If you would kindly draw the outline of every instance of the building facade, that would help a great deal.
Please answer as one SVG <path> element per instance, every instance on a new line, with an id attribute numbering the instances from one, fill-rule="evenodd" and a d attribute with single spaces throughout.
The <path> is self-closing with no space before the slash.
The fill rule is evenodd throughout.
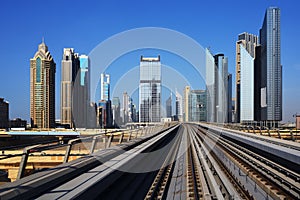
<path id="1" fill-rule="evenodd" d="M 190 86 L 185 86 L 183 93 L 184 94 L 183 105 L 183 121 L 188 122 L 189 120 L 189 106 L 188 108 L 189 103 L 189 99 L 190 89 L 191 91 Z"/>
<path id="2" fill-rule="evenodd" d="M 258 37 L 255 35 L 246 32 L 238 35 L 238 40 L 236 43 L 236 107 L 235 105 L 237 122 L 248 122 L 254 120 L 254 114 L 253 116 L 254 108 L 254 66 L 255 50 L 258 45 Z"/>
<path id="3" fill-rule="evenodd" d="M 139 117 L 139 122 L 160 122 L 161 114 L 161 67 L 160 56 L 152 58 L 148 58 L 141 56 L 140 63 L 140 73 L 139 96 L 139 110 L 140 108 Z"/>
<path id="4" fill-rule="evenodd" d="M 223 55 L 225 54 L 218 54 L 214 56 L 215 60 L 215 64 L 216 68 L 215 73 L 215 85 L 216 83 L 215 90 L 215 101 L 214 99 L 216 109 L 215 116 L 215 122 L 220 123 L 227 123 L 228 121 L 227 117 L 228 115 L 228 58 Z"/>
<path id="5" fill-rule="evenodd" d="M 269 7 L 266 11 L 262 27 L 260 30 L 260 46 L 261 44 L 260 53 L 260 67 L 258 67 L 260 70 L 260 92 L 261 108 L 260 119 L 264 124 L 265 126 L 272 127 L 278 127 L 278 123 L 282 120 L 282 76 L 281 53 L 281 40 L 280 13 L 280 9 L 275 7 Z"/>
<path id="6" fill-rule="evenodd" d="M 73 111 L 72 113 L 73 100 L 74 96 L 73 95 L 73 91 L 76 86 L 73 84 L 75 84 L 75 80 L 80 67 L 79 62 L 79 57 L 77 53 L 75 53 L 73 48 L 64 48 L 63 51 L 63 56 L 61 64 L 61 104 L 60 108 L 61 108 L 60 112 L 61 118 L 61 124 L 67 126 L 68 128 L 72 128 L 75 126 L 74 124 Z"/>
<path id="7" fill-rule="evenodd" d="M 9 128 L 9 104 L 8 102 L 3 99 L 5 98 L 0 98 L 0 129 L 5 129 Z"/>
<path id="8" fill-rule="evenodd" d="M 74 127 L 77 128 L 85 128 L 90 127 L 93 125 L 89 123 L 90 119 L 91 118 L 95 116 L 95 113 L 90 113 L 90 61 L 88 56 L 84 55 L 80 55 L 79 58 L 79 66 L 73 88 L 73 92 L 72 97 L 73 95 L 72 107 L 72 111 L 74 122 Z"/>
<path id="9" fill-rule="evenodd" d="M 179 120 L 177 121 L 181 122 L 183 121 L 183 117 L 182 104 L 183 98 L 182 100 L 182 96 L 177 90 L 175 94 L 176 94 L 176 120 Z"/>
<path id="10" fill-rule="evenodd" d="M 216 69 L 214 57 L 211 52 L 207 49 L 206 50 L 206 89 L 207 95 L 206 93 L 207 101 L 207 122 L 216 122 L 216 105 L 215 101 L 216 91 Z"/>
<path id="11" fill-rule="evenodd" d="M 119 127 L 121 124 L 121 109 L 120 105 L 121 106 L 119 97 L 113 97 L 112 104 L 113 121 L 113 126 L 115 127 Z"/>
<path id="12" fill-rule="evenodd" d="M 30 59 L 30 113 L 31 123 L 32 127 L 43 129 L 54 128 L 55 126 L 55 81 L 56 65 L 45 43 L 43 42 L 38 46 L 38 50 L 35 54 L 34 57 Z"/>
<path id="13" fill-rule="evenodd" d="M 166 117 L 168 118 L 172 118 L 172 94 L 170 94 L 170 96 L 166 101 Z"/>
<path id="14" fill-rule="evenodd" d="M 100 90 L 100 99 L 98 105 L 98 124 L 101 128 L 105 128 L 112 127 L 113 122 L 113 118 L 111 102 L 110 97 L 110 75 L 108 74 L 102 73 L 100 79 L 100 85 L 101 83 Z"/>
<path id="15" fill-rule="evenodd" d="M 206 108 L 207 100 L 206 94 L 207 94 L 205 90 L 191 90 L 189 96 L 189 121 L 191 122 L 195 122 L 206 121 L 207 119 L 207 112 Z"/>

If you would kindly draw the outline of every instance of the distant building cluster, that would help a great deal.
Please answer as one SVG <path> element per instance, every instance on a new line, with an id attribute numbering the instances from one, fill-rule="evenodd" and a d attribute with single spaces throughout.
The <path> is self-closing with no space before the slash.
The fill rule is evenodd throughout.
<path id="1" fill-rule="evenodd" d="M 236 97 L 232 99 L 232 74 L 228 73 L 228 57 L 221 53 L 213 55 L 210 50 L 206 49 L 205 54 L 206 72 L 205 76 L 206 88 L 202 89 L 196 89 L 186 86 L 183 90 L 183 96 L 176 89 L 174 101 L 171 94 L 166 101 L 166 115 L 162 117 L 162 86 L 161 57 L 147 57 L 141 56 L 139 68 L 140 72 L 138 109 L 133 102 L 132 98 L 125 90 L 122 97 L 111 97 L 110 84 L 111 75 L 104 72 L 100 75 L 100 96 L 96 103 L 90 99 L 90 60 L 87 55 L 76 53 L 73 48 L 64 48 L 61 62 L 60 103 L 60 122 L 55 124 L 55 84 L 56 64 L 44 41 L 38 46 L 38 50 L 30 61 L 30 114 L 31 128 L 48 129 L 59 127 L 74 129 L 79 128 L 103 128 L 118 127 L 131 122 L 149 123 L 174 120 L 188 122 L 233 123 L 231 122 L 276 128 L 282 119 L 282 79 L 280 25 L 280 9 L 272 7 L 266 10 L 263 24 L 258 36 L 246 32 L 238 35 L 238 39 L 236 43 Z M 9 103 L 0 97 L 0 129 L 7 129 L 13 127 L 26 127 L 26 121 L 21 119 L 9 120 Z M 173 100 L 175 105 L 175 112 L 173 115 Z"/>

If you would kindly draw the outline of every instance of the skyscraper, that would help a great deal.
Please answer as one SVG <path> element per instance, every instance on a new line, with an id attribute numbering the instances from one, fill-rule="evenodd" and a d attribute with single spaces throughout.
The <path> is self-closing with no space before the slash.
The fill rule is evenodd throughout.
<path id="1" fill-rule="evenodd" d="M 216 73 L 216 69 L 214 57 L 211 52 L 207 49 L 206 50 L 206 89 L 207 95 L 206 93 L 207 101 L 207 122 L 216 122 L 216 105 L 215 101 L 216 91 Z"/>
<path id="2" fill-rule="evenodd" d="M 73 112 L 74 123 L 76 128 L 84 128 L 91 127 L 91 124 L 89 122 L 92 117 L 94 117 L 95 113 L 88 113 L 91 111 L 90 108 L 90 64 L 89 57 L 85 55 L 80 55 L 79 58 L 79 66 L 78 71 L 75 82 L 74 81 L 73 97 L 72 114 Z"/>
<path id="3" fill-rule="evenodd" d="M 227 99 L 228 112 L 227 119 L 227 123 L 232 123 L 233 121 L 233 117 L 232 119 L 233 113 L 232 98 L 232 74 L 228 74 L 228 82 L 227 86 L 228 84 Z"/>
<path id="4" fill-rule="evenodd" d="M 0 129 L 5 129 L 9 128 L 9 104 L 8 102 L 3 99 L 5 98 L 0 98 Z"/>
<path id="5" fill-rule="evenodd" d="M 101 76 L 101 86 L 100 99 L 102 100 L 106 100 L 106 101 L 110 99 L 110 75 L 108 74 L 102 73 Z"/>
<path id="6" fill-rule="evenodd" d="M 172 118 L 172 94 L 169 95 L 171 96 L 167 99 L 166 104 L 166 117 L 168 118 Z"/>
<path id="7" fill-rule="evenodd" d="M 177 120 L 181 122 L 183 121 L 183 117 L 182 104 L 182 96 L 177 90 L 176 93 L 176 116 Z"/>
<path id="8" fill-rule="evenodd" d="M 32 127 L 43 128 L 55 128 L 55 81 L 56 65 L 44 41 L 38 46 L 38 50 L 35 54 L 34 57 L 30 59 L 30 114 Z"/>
<path id="9" fill-rule="evenodd" d="M 98 124 L 99 124 L 101 128 L 111 127 L 112 125 L 113 119 L 111 106 L 110 93 L 110 75 L 108 74 L 102 73 L 100 79 L 101 88 L 100 89 L 100 100 L 98 106 Z"/>
<path id="10" fill-rule="evenodd" d="M 73 91 L 76 86 L 74 85 L 77 74 L 80 67 L 79 62 L 79 58 L 77 53 L 75 53 L 73 48 L 64 48 L 63 53 L 63 58 L 61 64 L 61 107 L 60 105 L 61 111 L 60 110 L 61 116 L 61 124 L 67 125 L 69 128 L 73 128 L 75 126 L 74 123 L 72 108 L 73 104 L 73 97 L 74 99 Z"/>
<path id="11" fill-rule="evenodd" d="M 228 58 L 223 55 L 225 54 L 218 54 L 214 56 L 215 60 L 215 64 L 216 68 L 215 73 L 215 87 L 216 91 L 215 96 L 215 101 L 214 99 L 216 109 L 215 116 L 215 122 L 220 123 L 224 123 L 228 122 L 227 115 L 228 117 Z M 231 100 L 230 103 L 231 105 Z"/>
<path id="12" fill-rule="evenodd" d="M 160 56 L 153 58 L 148 58 L 141 56 L 140 63 L 140 74 L 139 97 L 139 105 L 140 110 L 139 115 L 139 122 L 160 122 L 161 116 L 161 110 L 160 112 L 161 106 L 161 67 Z"/>
<path id="13" fill-rule="evenodd" d="M 190 86 L 185 86 L 183 93 L 184 93 L 183 108 L 183 118 L 185 119 L 182 119 L 186 122 L 190 121 L 189 120 L 189 106 L 188 108 L 189 102 Z"/>
<path id="14" fill-rule="evenodd" d="M 123 124 L 127 124 L 125 123 L 129 122 L 130 110 L 130 106 L 129 108 L 130 102 L 130 97 L 127 92 L 125 92 L 124 91 L 123 96 L 122 100 L 123 98 L 122 114 L 123 120 Z"/>
<path id="15" fill-rule="evenodd" d="M 269 7 L 266 11 L 262 27 L 260 30 L 260 43 L 261 47 L 260 52 L 260 70 L 261 79 L 260 88 L 261 110 L 261 119 L 265 124 L 266 126 L 273 127 L 278 127 L 278 122 L 282 120 L 282 77 L 281 54 L 280 14 L 280 9 L 275 7 Z"/>
<path id="16" fill-rule="evenodd" d="M 236 104 L 235 109 L 236 107 L 236 112 L 237 122 L 247 122 L 255 120 L 254 119 L 254 65 L 255 49 L 258 44 L 258 36 L 251 34 L 244 32 L 246 33 L 239 34 L 238 39 L 236 43 Z"/>
<path id="17" fill-rule="evenodd" d="M 120 105 L 120 101 L 119 97 L 113 97 L 112 104 L 113 121 L 113 126 L 115 127 L 119 127 L 121 125 L 120 114 L 120 109 L 121 111 Z"/>

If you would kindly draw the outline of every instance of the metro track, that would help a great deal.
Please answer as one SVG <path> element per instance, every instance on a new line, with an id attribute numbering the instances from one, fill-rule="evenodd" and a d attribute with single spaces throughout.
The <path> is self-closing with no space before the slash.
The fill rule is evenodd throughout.
<path id="1" fill-rule="evenodd" d="M 93 156 L 89 156 L 71 162 L 53 170 L 53 174 L 45 172 L 35 174 L 35 178 L 26 177 L 18 183 L 12 183 L 10 190 L 0 189 L 0 199 L 11 199 L 2 197 L 3 194 L 14 199 L 63 199 L 144 199 L 148 200 L 157 199 L 229 199 L 300 199 L 300 180 L 299 173 L 292 168 L 285 167 L 280 161 L 276 162 L 272 156 L 266 156 L 266 152 L 259 149 L 250 148 L 249 145 L 225 135 L 215 130 L 207 129 L 197 124 L 179 124 L 162 131 L 121 145 L 96 152 Z M 24 188 L 36 187 L 38 191 L 33 195 L 33 190 L 24 191 Z"/>

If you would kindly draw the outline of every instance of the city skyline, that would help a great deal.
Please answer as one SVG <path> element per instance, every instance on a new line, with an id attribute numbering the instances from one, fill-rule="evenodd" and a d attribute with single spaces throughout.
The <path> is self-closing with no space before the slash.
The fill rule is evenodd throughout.
<path id="1" fill-rule="evenodd" d="M 284 121 L 293 121 L 292 113 L 300 110 L 296 100 L 300 98 L 297 92 L 297 72 L 300 73 L 300 67 L 295 52 L 289 49 L 289 45 L 297 46 L 298 40 L 293 37 L 289 37 L 294 40 L 291 42 L 288 36 L 290 33 L 288 29 L 296 18 L 290 17 L 296 15 L 296 12 L 292 12 L 293 8 L 281 2 L 260 2 L 260 5 L 256 5 L 260 12 L 244 13 L 247 17 L 252 16 L 254 20 L 250 23 L 240 24 L 240 29 L 236 29 L 230 30 L 230 34 L 226 29 L 226 34 L 222 36 L 223 40 L 220 41 L 221 36 L 214 31 L 209 38 L 206 34 L 202 39 L 201 29 L 192 30 L 190 26 L 186 27 L 176 27 L 174 24 L 170 25 L 167 22 L 161 23 L 158 18 L 152 23 L 149 22 L 149 18 L 145 17 L 146 21 L 145 26 L 160 26 L 174 29 L 188 35 L 196 40 L 204 47 L 211 47 L 213 52 L 221 52 L 228 56 L 229 62 L 229 72 L 232 73 L 235 71 L 235 46 L 236 36 L 244 31 L 258 35 L 258 31 L 261 26 L 264 16 L 264 12 L 271 3 L 275 3 L 282 9 L 282 54 L 283 76 L 283 107 Z M 17 54 L 14 58 L 8 65 L 6 59 L 2 59 L 4 63 L 1 69 L 4 70 L 6 75 L 1 77 L 1 85 L 6 84 L 10 85 L 9 90 L 1 86 L 0 96 L 10 102 L 10 117 L 15 118 L 20 117 L 28 120 L 29 112 L 29 79 L 28 60 L 32 55 L 33 49 L 40 43 L 41 37 L 45 36 L 46 42 L 53 57 L 57 64 L 56 83 L 56 117 L 59 117 L 59 96 L 60 72 L 61 67 L 59 63 L 61 59 L 61 52 L 64 47 L 73 47 L 79 51 L 87 54 L 100 42 L 112 35 L 121 31 L 131 28 L 141 27 L 141 23 L 137 23 L 134 27 L 133 25 L 127 27 L 117 28 L 113 30 L 109 28 L 105 33 L 100 36 L 93 35 L 92 39 L 85 39 L 89 42 L 88 46 L 73 39 L 63 40 L 65 42 L 58 42 L 54 41 L 55 37 L 61 40 L 62 36 L 57 35 L 45 28 L 34 35 L 31 31 L 25 31 L 26 36 L 29 36 L 30 46 L 26 40 L 21 43 L 18 43 L 21 50 L 23 49 L 25 53 Z M 3 50 L 1 47 L 1 56 L 7 55 L 9 59 L 9 52 L 2 52 L 6 50 L 7 42 L 3 40 Z M 18 84 L 11 84 L 11 81 L 7 79 L 15 75 L 18 81 L 14 81 Z M 13 44 L 25 36 L 20 36 L 20 38 L 15 38 L 15 40 L 11 40 L 11 48 L 15 48 Z M 231 41 L 229 45 L 225 43 L 225 38 L 232 38 L 233 42 Z M 112 85 L 115 83 L 118 76 L 112 78 Z M 296 36 L 299 31 L 296 26 L 296 30 L 292 31 Z M 191 8 L 191 5 L 185 5 L 183 9 Z M 14 73 L 15 70 L 21 71 L 20 75 Z M 81 36 L 88 35 L 87 33 L 80 32 Z M 211 26 L 205 25 L 212 28 L 213 19 L 210 20 Z M 226 19 L 233 15 L 224 15 Z M 16 88 L 20 86 L 24 86 L 22 90 Z M 21 91 L 13 95 L 12 91 Z M 2 33 L 4 37 L 8 37 L 6 33 Z M 229 25 L 234 22 L 226 21 Z M 173 9 L 177 9 L 178 2 Z M 75 31 L 75 38 L 79 37 Z M 11 7 L 8 2 L 5 6 Z M 191 19 L 191 17 L 187 17 L 185 20 Z M 190 24 L 197 24 L 196 21 Z M 204 4 L 209 7 L 209 3 Z M 236 12 L 236 17 L 240 14 Z M 43 29 L 43 25 L 38 29 Z M 68 31 L 66 27 L 63 31 Z M 168 58 L 164 58 L 167 63 Z M 5 22 L 4 27 L 8 26 Z M 193 88 L 196 89 L 205 89 L 203 88 Z M 15 20 L 13 18 L 7 20 Z M 235 97 L 235 89 L 233 93 Z M 25 24 L 30 21 L 29 19 Z"/>

